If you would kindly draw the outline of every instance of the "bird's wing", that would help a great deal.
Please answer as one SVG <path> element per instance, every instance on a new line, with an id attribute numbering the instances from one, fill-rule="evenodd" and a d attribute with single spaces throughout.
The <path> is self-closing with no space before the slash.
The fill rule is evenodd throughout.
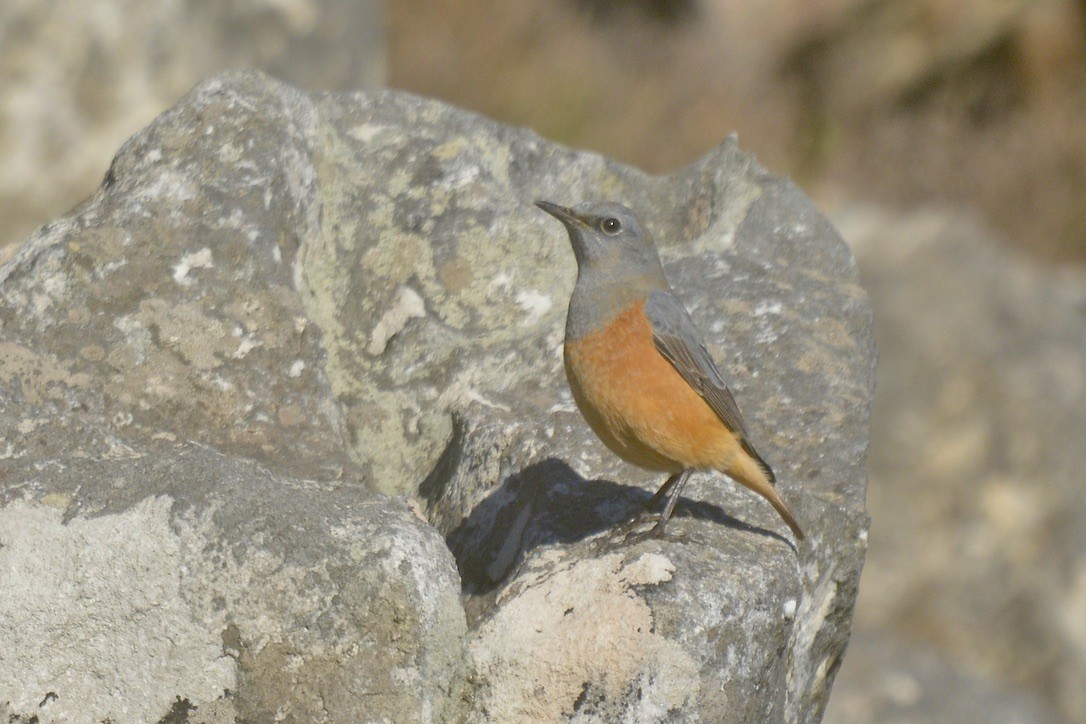
<path id="1" fill-rule="evenodd" d="M 645 304 L 644 310 L 652 328 L 655 346 L 662 356 L 669 361 L 687 383 L 707 402 L 721 420 L 739 439 L 743 447 L 765 470 L 771 482 L 776 481 L 773 471 L 758 454 L 748 440 L 748 434 L 734 397 L 721 376 L 711 355 L 701 340 L 693 321 L 682 303 L 670 292 L 656 290 L 651 293 Z"/>

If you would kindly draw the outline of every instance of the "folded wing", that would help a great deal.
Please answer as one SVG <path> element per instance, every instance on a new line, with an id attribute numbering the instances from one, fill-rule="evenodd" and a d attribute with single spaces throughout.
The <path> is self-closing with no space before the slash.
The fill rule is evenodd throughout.
<path id="1" fill-rule="evenodd" d="M 738 438 L 743 448 L 763 469 L 772 484 L 776 482 L 775 474 L 749 442 L 747 432 L 734 397 L 721 376 L 712 357 L 703 343 L 689 314 L 680 301 L 670 292 L 657 290 L 651 293 L 645 304 L 645 312 L 652 326 L 655 346 L 660 353 L 679 373 L 683 378 L 710 406 L 720 419 Z"/>

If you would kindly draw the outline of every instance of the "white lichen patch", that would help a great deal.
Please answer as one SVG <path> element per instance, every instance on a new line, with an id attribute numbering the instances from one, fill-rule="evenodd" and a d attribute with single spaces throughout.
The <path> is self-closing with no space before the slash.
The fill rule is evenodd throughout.
<path id="1" fill-rule="evenodd" d="M 236 164 L 243 156 L 243 149 L 228 140 L 219 147 L 217 155 L 220 161 L 227 164 Z"/>
<path id="2" fill-rule="evenodd" d="M 36 290 L 32 294 L 32 306 L 35 316 L 44 321 L 47 313 L 55 303 L 66 298 L 71 282 L 67 274 L 63 272 L 58 271 L 45 277 Z"/>
<path id="3" fill-rule="evenodd" d="M 490 282 L 490 286 L 495 287 L 503 291 L 507 292 L 511 290 L 515 278 L 510 274 L 504 271 L 497 274 Z"/>
<path id="4" fill-rule="evenodd" d="M 404 328 L 411 319 L 425 317 L 426 313 L 424 301 L 418 293 L 406 286 L 401 286 L 395 302 L 380 318 L 371 333 L 367 349 L 368 353 L 375 356 L 382 354 L 386 348 L 389 341 Z"/>
<path id="5" fill-rule="evenodd" d="M 62 522 L 63 511 L 53 506 L 17 501 L 0 510 L 0 620 L 5 621 L 0 630 L 0 701 L 9 701 L 13 711 L 31 717 L 45 712 L 38 707 L 52 691 L 47 714 L 50 721 L 156 721 L 166 714 L 177 696 L 196 702 L 212 701 L 236 685 L 235 660 L 223 655 L 220 634 L 198 625 L 181 591 L 182 545 L 169 523 L 169 498 L 148 499 L 124 513 Z"/>
<path id="6" fill-rule="evenodd" d="M 655 585 L 668 581 L 675 566 L 662 555 L 648 553 L 631 562 L 618 553 L 595 559 L 580 560 L 567 567 L 548 567 L 549 575 L 538 577 L 503 602 L 496 614 L 479 629 L 471 647 L 480 680 L 488 683 L 482 694 L 484 709 L 494 721 L 557 721 L 575 714 L 577 700 L 588 689 L 610 701 L 628 701 L 625 719 L 632 721 L 650 721 L 682 708 L 698 695 L 698 668 L 690 655 L 677 643 L 655 632 L 652 610 L 633 587 Z M 629 692 L 640 690 L 640 696 L 628 696 Z"/>
<path id="7" fill-rule="evenodd" d="M 205 247 L 197 251 L 183 255 L 180 260 L 174 267 L 173 279 L 179 284 L 183 286 L 188 286 L 192 284 L 194 280 L 188 278 L 188 274 L 192 269 L 201 268 L 213 268 L 213 262 L 212 253 L 209 248 Z"/>
<path id="8" fill-rule="evenodd" d="M 771 328 L 766 328 L 762 329 L 759 329 L 755 336 L 755 345 L 763 346 L 772 344 L 778 340 L 779 336 L 775 330 Z"/>
<path id="9" fill-rule="evenodd" d="M 772 300 L 764 300 L 757 303 L 753 311 L 755 316 L 774 315 L 780 315 L 783 310 L 783 305 L 780 301 Z"/>
<path id="10" fill-rule="evenodd" d="M 388 130 L 390 127 L 386 125 L 365 123 L 352 127 L 347 133 L 348 136 L 360 142 L 367 143 L 371 141 L 384 131 Z"/>
<path id="11" fill-rule="evenodd" d="M 151 177 L 150 181 L 144 184 L 133 193 L 133 200 L 138 205 L 149 205 L 162 200 L 168 200 L 174 204 L 191 200 L 197 196 L 197 190 L 195 186 L 184 174 L 172 169 L 160 168 L 157 176 Z"/>
<path id="12" fill-rule="evenodd" d="M 238 347 L 232 355 L 233 359 L 244 359 L 253 349 L 263 346 L 263 342 L 253 333 L 247 333 L 242 327 L 236 327 L 234 331 L 234 336 L 239 339 Z"/>
<path id="13" fill-rule="evenodd" d="M 515 298 L 517 303 L 527 316 L 522 325 L 530 326 L 536 323 L 549 312 L 553 305 L 551 297 L 531 288 L 517 293 Z"/>

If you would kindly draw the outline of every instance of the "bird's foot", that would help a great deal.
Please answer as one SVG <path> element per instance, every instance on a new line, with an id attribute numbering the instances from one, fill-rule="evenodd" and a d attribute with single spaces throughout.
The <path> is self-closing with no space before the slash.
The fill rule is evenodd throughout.
<path id="1" fill-rule="evenodd" d="M 615 545 L 625 546 L 632 545 L 653 538 L 663 538 L 667 521 L 662 519 L 661 514 L 643 511 L 614 529 L 614 535 Z M 645 528 L 650 523 L 651 527 Z"/>
<path id="2" fill-rule="evenodd" d="M 615 527 L 615 531 L 629 533 L 643 527 L 648 524 L 655 524 L 659 522 L 661 516 L 659 512 L 654 512 L 647 508 L 644 508 L 623 523 L 619 524 Z"/>
<path id="3" fill-rule="evenodd" d="M 632 546 L 652 539 L 661 537 L 660 533 L 656 532 L 658 527 L 654 526 L 646 530 L 636 531 L 630 531 L 623 536 L 618 543 L 618 545 L 625 546 Z"/>

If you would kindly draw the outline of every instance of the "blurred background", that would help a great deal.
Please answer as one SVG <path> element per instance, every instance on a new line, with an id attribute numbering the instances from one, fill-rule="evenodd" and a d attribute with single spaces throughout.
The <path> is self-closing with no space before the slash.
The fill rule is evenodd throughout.
<path id="1" fill-rule="evenodd" d="M 794 179 L 830 217 L 853 248 L 875 305 L 880 362 L 869 470 L 870 548 L 852 640 L 825 719 L 834 722 L 1086 722 L 1086 38 L 1086 0 L 460 0 L 217 0 L 1 0 L 0 5 L 0 262 L 39 227 L 93 192 L 119 145 L 203 78 L 232 67 L 257 67 L 307 90 L 353 90 L 386 86 L 431 96 L 661 174 L 692 162 L 731 132 L 771 170 Z"/>

